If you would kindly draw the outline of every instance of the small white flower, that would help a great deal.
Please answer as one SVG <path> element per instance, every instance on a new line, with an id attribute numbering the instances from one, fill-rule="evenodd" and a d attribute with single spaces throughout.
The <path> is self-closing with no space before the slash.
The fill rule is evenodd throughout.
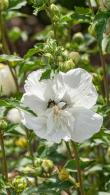
<path id="1" fill-rule="evenodd" d="M 89 138 L 95 133 L 96 133 L 100 130 L 103 120 L 102 116 L 90 110 L 96 102 L 98 96 L 95 88 L 92 82 L 92 76 L 87 72 L 81 68 L 77 68 L 69 71 L 66 73 L 60 72 L 52 79 L 43 80 L 39 81 L 43 71 L 39 70 L 31 73 L 28 78 L 24 87 L 25 89 L 25 94 L 23 95 L 22 102 L 25 106 L 30 108 L 33 112 L 37 114 L 37 117 L 27 112 L 22 112 L 22 121 L 25 126 L 30 129 L 33 129 L 38 136 L 52 142 L 59 143 L 62 139 L 66 141 L 71 139 L 75 141 L 80 143 Z"/>
<path id="2" fill-rule="evenodd" d="M 10 110 L 9 110 L 7 115 L 7 119 L 13 123 L 20 123 L 21 121 L 20 113 L 18 109 L 14 108 Z"/>
<path id="3" fill-rule="evenodd" d="M 0 96 L 7 95 L 5 96 L 10 96 L 8 95 L 12 94 L 16 92 L 16 86 L 13 78 L 8 66 L 0 63 Z"/>

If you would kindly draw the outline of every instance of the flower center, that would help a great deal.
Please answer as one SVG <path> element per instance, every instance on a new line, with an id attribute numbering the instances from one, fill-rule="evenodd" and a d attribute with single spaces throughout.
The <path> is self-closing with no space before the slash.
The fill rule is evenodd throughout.
<path id="1" fill-rule="evenodd" d="M 50 99 L 48 103 L 47 108 L 51 108 L 56 105 L 58 105 L 54 102 L 56 101 Z"/>
<path id="2" fill-rule="evenodd" d="M 67 106 L 67 103 L 66 102 L 62 100 L 58 103 L 57 103 L 53 100 L 50 99 L 48 103 L 47 108 L 51 108 L 55 107 L 56 109 L 56 107 L 60 109 L 60 110 L 64 110 Z"/>
<path id="3" fill-rule="evenodd" d="M 59 106 L 57 105 L 56 104 L 53 108 L 53 113 L 55 118 L 56 117 L 60 114 L 61 110 Z"/>

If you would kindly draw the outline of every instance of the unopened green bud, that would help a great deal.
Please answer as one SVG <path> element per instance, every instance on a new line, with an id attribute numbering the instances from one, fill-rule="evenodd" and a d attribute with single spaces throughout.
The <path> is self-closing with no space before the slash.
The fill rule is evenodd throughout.
<path id="1" fill-rule="evenodd" d="M 55 22 L 59 21 L 59 16 L 58 15 L 54 15 L 53 18 L 54 23 Z"/>
<path id="2" fill-rule="evenodd" d="M 101 10 L 103 11 L 106 10 L 110 10 L 110 0 L 99 0 L 98 2 Z"/>
<path id="3" fill-rule="evenodd" d="M 43 160 L 42 164 L 42 168 L 43 168 L 45 172 L 49 172 L 53 169 L 54 165 L 52 161 L 47 159 L 45 160 Z"/>
<path id="4" fill-rule="evenodd" d="M 8 126 L 7 122 L 6 121 L 2 119 L 1 121 L 0 119 L 0 128 L 1 130 L 5 130 Z"/>
<path id="5" fill-rule="evenodd" d="M 37 176 L 41 176 L 43 172 L 43 170 L 41 166 L 37 167 L 35 169 L 35 175 Z"/>
<path id="6" fill-rule="evenodd" d="M 89 55 L 88 54 L 84 54 L 81 56 L 81 60 L 85 63 L 88 64 L 89 62 Z"/>
<path id="7" fill-rule="evenodd" d="M 35 161 L 35 166 L 37 167 L 41 165 L 43 160 L 39 158 L 36 158 Z"/>
<path id="8" fill-rule="evenodd" d="M 60 11 L 59 10 L 58 8 L 55 4 L 51 4 L 50 7 L 51 11 L 56 12 Z"/>
<path id="9" fill-rule="evenodd" d="M 9 0 L 0 0 L 0 11 L 2 11 L 8 8 L 9 4 Z"/>
<path id="10" fill-rule="evenodd" d="M 46 53 L 45 56 L 49 58 L 52 58 L 52 54 L 48 53 Z"/>
<path id="11" fill-rule="evenodd" d="M 80 59 L 80 54 L 77 52 L 71 52 L 69 55 L 69 56 L 73 61 L 76 65 L 79 61 Z"/>
<path id="12" fill-rule="evenodd" d="M 84 37 L 82 33 L 80 32 L 76 33 L 75 33 L 73 37 L 73 41 L 74 40 L 78 42 L 85 40 L 84 39 Z"/>
<path id="13" fill-rule="evenodd" d="M 65 61 L 63 65 L 62 63 L 60 66 L 60 69 L 61 71 L 66 72 L 74 68 L 75 68 L 75 64 L 72 59 Z"/>
<path id="14" fill-rule="evenodd" d="M 88 29 L 88 31 L 91 35 L 95 36 L 96 35 L 95 26 L 96 28 L 96 23 L 94 23 L 90 25 Z"/>
<path id="15" fill-rule="evenodd" d="M 69 180 L 69 174 L 68 169 L 67 171 L 64 167 L 63 169 L 61 169 L 58 175 L 58 176 L 61 181 L 65 181 Z"/>
<path id="16" fill-rule="evenodd" d="M 27 179 L 23 177 L 18 176 L 15 178 L 14 179 L 12 182 L 12 184 L 16 192 L 20 193 L 21 192 L 25 189 L 26 189 L 26 188 L 28 184 L 28 183 Z"/>
<path id="17" fill-rule="evenodd" d="M 24 174 L 29 176 L 30 175 L 35 175 L 35 169 L 33 167 L 27 166 L 22 168 L 24 169 L 22 170 L 21 170 Z"/>

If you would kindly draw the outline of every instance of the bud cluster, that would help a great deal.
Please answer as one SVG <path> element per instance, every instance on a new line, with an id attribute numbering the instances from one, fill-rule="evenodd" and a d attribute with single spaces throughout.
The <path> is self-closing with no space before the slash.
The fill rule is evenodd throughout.
<path id="1" fill-rule="evenodd" d="M 2 11 L 8 8 L 9 4 L 9 0 L 0 0 L 0 11 Z"/>

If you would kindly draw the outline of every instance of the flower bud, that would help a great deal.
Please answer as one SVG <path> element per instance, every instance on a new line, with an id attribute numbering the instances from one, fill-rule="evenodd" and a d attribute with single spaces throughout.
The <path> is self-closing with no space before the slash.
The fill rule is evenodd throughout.
<path id="1" fill-rule="evenodd" d="M 20 147 L 22 148 L 26 148 L 28 144 L 27 139 L 25 137 L 21 137 L 17 140 L 16 140 L 15 144 Z"/>
<path id="2" fill-rule="evenodd" d="M 6 117 L 8 118 L 6 119 L 15 124 L 17 123 L 20 123 L 21 121 L 21 119 L 20 114 L 18 109 L 14 108 L 10 109 L 12 110 L 9 110 Z"/>
<path id="3" fill-rule="evenodd" d="M 72 59 L 65 61 L 63 65 L 62 63 L 60 66 L 60 70 L 64 72 L 70 71 L 69 70 L 74 68 L 75 66 L 75 64 Z"/>
<path id="4" fill-rule="evenodd" d="M 73 37 L 73 41 L 74 40 L 78 42 L 80 42 L 84 40 L 84 37 L 82 33 L 80 32 L 76 33 L 75 33 Z"/>
<path id="5" fill-rule="evenodd" d="M 48 172 L 52 170 L 54 166 L 53 162 L 51 160 L 45 159 L 47 160 L 43 160 L 42 164 L 42 168 L 43 168 L 45 172 Z"/>
<path id="6" fill-rule="evenodd" d="M 52 58 L 52 54 L 48 53 L 47 53 L 43 55 L 47 57 L 49 58 Z"/>
<path id="7" fill-rule="evenodd" d="M 12 186 L 14 187 L 15 191 L 19 193 L 23 191 L 25 189 L 26 189 L 28 182 L 26 178 L 24 177 L 16 176 L 18 177 L 14 178 L 14 180 L 12 182 Z"/>
<path id="8" fill-rule="evenodd" d="M 96 35 L 95 26 L 96 28 L 96 23 L 93 23 L 89 26 L 88 31 L 89 33 L 94 36 Z"/>
<path id="9" fill-rule="evenodd" d="M 6 121 L 2 119 L 1 121 L 0 119 L 0 128 L 1 130 L 5 130 L 8 126 L 7 122 Z"/>
<path id="10" fill-rule="evenodd" d="M 71 52 L 70 54 L 69 52 L 69 57 L 72 59 L 75 64 L 77 64 L 79 62 L 80 58 L 80 54 L 77 52 Z"/>
<path id="11" fill-rule="evenodd" d="M 104 32 L 103 36 L 102 43 L 101 41 L 102 53 L 105 55 L 107 53 L 107 49 L 109 42 L 109 38 Z"/>
<path id="12" fill-rule="evenodd" d="M 36 158 L 35 161 L 35 165 L 36 167 L 41 166 L 43 160 L 39 158 Z"/>
<path id="13" fill-rule="evenodd" d="M 41 176 L 43 172 L 43 170 L 41 166 L 37 167 L 35 169 L 35 175 L 37 176 Z"/>
<path id="14" fill-rule="evenodd" d="M 21 169 L 21 172 L 24 172 L 22 173 L 29 176 L 32 175 L 30 176 L 34 175 L 35 175 L 35 168 L 28 166 L 24 167 Z"/>
<path id="15" fill-rule="evenodd" d="M 7 95 L 5 96 L 9 96 L 11 94 L 15 93 L 17 89 L 16 88 L 15 82 L 8 66 L 1 63 L 0 64 L 0 96 Z"/>
<path id="16" fill-rule="evenodd" d="M 58 12 L 59 10 L 57 6 L 55 4 L 51 4 L 50 7 L 51 11 L 54 12 Z"/>
<path id="17" fill-rule="evenodd" d="M 60 170 L 58 176 L 61 181 L 67 181 L 69 178 L 69 172 L 64 168 Z"/>
<path id="18" fill-rule="evenodd" d="M 101 10 L 103 11 L 107 9 L 108 10 L 110 10 L 110 0 L 99 0 L 98 2 Z"/>
<path id="19" fill-rule="evenodd" d="M 91 5 L 93 8 L 97 7 L 97 5 L 96 0 L 90 0 Z"/>
<path id="20" fill-rule="evenodd" d="M 0 11 L 2 11 L 8 8 L 9 4 L 9 0 L 0 0 Z"/>

